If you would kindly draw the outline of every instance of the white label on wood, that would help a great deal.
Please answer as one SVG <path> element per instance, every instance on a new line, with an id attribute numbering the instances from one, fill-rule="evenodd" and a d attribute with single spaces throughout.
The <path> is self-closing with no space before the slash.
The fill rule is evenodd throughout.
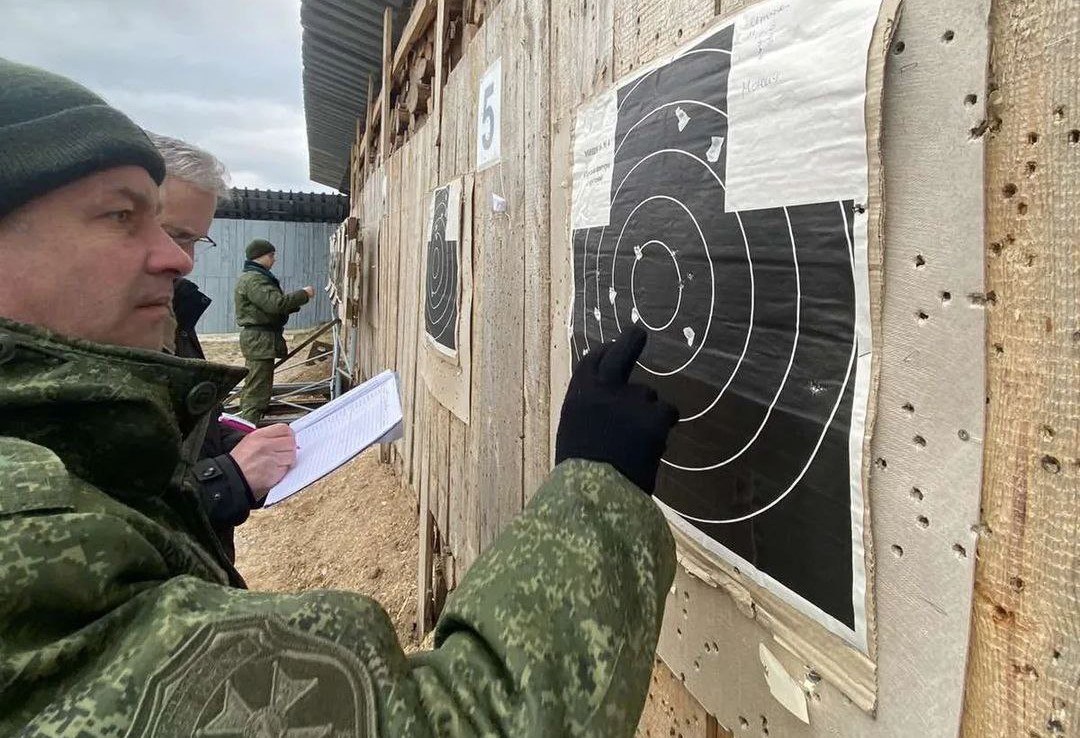
<path id="1" fill-rule="evenodd" d="M 501 58 L 495 61 L 486 71 L 480 83 L 478 98 L 477 129 L 476 149 L 477 153 L 476 168 L 481 170 L 499 161 L 501 156 Z"/>
<path id="2" fill-rule="evenodd" d="M 611 198 L 611 187 L 615 149 L 614 142 L 618 111 L 616 90 L 611 90 L 582 107 L 576 118 L 574 136 L 573 181 L 573 197 L 571 207 L 571 230 L 607 226 L 610 218 Z"/>

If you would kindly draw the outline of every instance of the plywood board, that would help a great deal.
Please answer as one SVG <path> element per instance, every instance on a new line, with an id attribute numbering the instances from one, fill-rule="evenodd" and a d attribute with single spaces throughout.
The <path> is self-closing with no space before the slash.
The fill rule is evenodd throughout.
<path id="1" fill-rule="evenodd" d="M 1076 206 L 1080 196 L 1080 17 L 1075 1 L 993 3 L 990 109 L 984 125 L 975 128 L 986 141 L 987 292 L 975 295 L 987 312 L 987 414 L 985 464 L 973 634 L 963 735 L 973 738 L 985 736 L 1080 736 L 1080 406 L 1080 226 Z M 961 292 L 952 298 L 962 305 L 972 297 Z"/>

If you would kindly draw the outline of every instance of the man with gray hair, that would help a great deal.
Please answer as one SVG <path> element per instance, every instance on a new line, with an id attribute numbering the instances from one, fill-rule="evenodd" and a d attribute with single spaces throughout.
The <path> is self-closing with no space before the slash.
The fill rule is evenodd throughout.
<path id="1" fill-rule="evenodd" d="M 247 433 L 220 424 L 220 407 L 210 423 L 195 471 L 200 484 L 200 494 L 205 511 L 227 554 L 234 559 L 233 530 L 247 519 L 251 509 L 260 507 L 269 489 L 278 482 L 295 461 L 295 438 L 289 426 L 280 423 Z M 209 152 L 178 139 L 149 132 L 149 138 L 165 160 L 166 176 L 161 189 L 163 204 L 161 219 L 163 229 L 189 257 L 195 260 L 198 248 L 214 245 L 208 234 L 218 202 L 230 194 L 225 166 Z M 212 301 L 195 284 L 182 276 L 174 284 L 173 310 L 175 322 L 168 327 L 165 348 L 179 357 L 206 360 L 196 330 L 196 324 Z"/>

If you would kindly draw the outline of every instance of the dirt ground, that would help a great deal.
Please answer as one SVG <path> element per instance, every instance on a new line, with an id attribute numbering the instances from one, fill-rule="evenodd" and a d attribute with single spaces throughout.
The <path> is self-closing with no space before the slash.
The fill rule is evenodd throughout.
<path id="1" fill-rule="evenodd" d="M 418 649 L 415 632 L 418 543 L 415 501 L 410 493 L 403 490 L 392 468 L 379 463 L 377 449 L 371 449 L 298 495 L 267 510 L 255 510 L 247 522 L 236 531 L 237 567 L 253 590 L 293 592 L 324 588 L 344 589 L 363 593 L 376 599 L 390 615 L 405 651 Z M 201 341 L 210 361 L 243 365 L 236 335 L 206 337 Z M 277 374 L 277 381 L 314 381 L 329 374 L 329 360 Z M 291 347 L 304 339 L 308 332 L 286 334 Z"/>
<path id="2" fill-rule="evenodd" d="M 225 334 L 200 335 L 200 341 L 209 360 L 243 367 L 245 363 L 239 347 L 239 333 Z M 309 347 L 305 347 L 298 355 L 287 362 L 284 369 L 275 373 L 275 382 L 289 382 L 314 381 L 329 375 L 329 357 L 310 364 L 290 366 L 309 357 Z M 290 350 L 298 346 L 317 329 L 285 331 L 286 340 Z M 332 334 L 328 331 L 317 339 L 328 343 L 332 342 Z"/>

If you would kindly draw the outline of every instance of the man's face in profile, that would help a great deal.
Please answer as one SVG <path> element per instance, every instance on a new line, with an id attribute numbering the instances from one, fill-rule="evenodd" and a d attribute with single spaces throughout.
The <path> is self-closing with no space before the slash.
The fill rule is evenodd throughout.
<path id="1" fill-rule="evenodd" d="M 173 280 L 190 272 L 193 260 L 166 234 L 159 222 L 159 189 L 142 167 L 124 166 L 99 172 L 55 190 L 24 205 L 0 221 L 0 315 L 25 323 L 38 325 L 66 335 L 102 343 L 158 350 L 164 322 L 169 317 Z"/>

